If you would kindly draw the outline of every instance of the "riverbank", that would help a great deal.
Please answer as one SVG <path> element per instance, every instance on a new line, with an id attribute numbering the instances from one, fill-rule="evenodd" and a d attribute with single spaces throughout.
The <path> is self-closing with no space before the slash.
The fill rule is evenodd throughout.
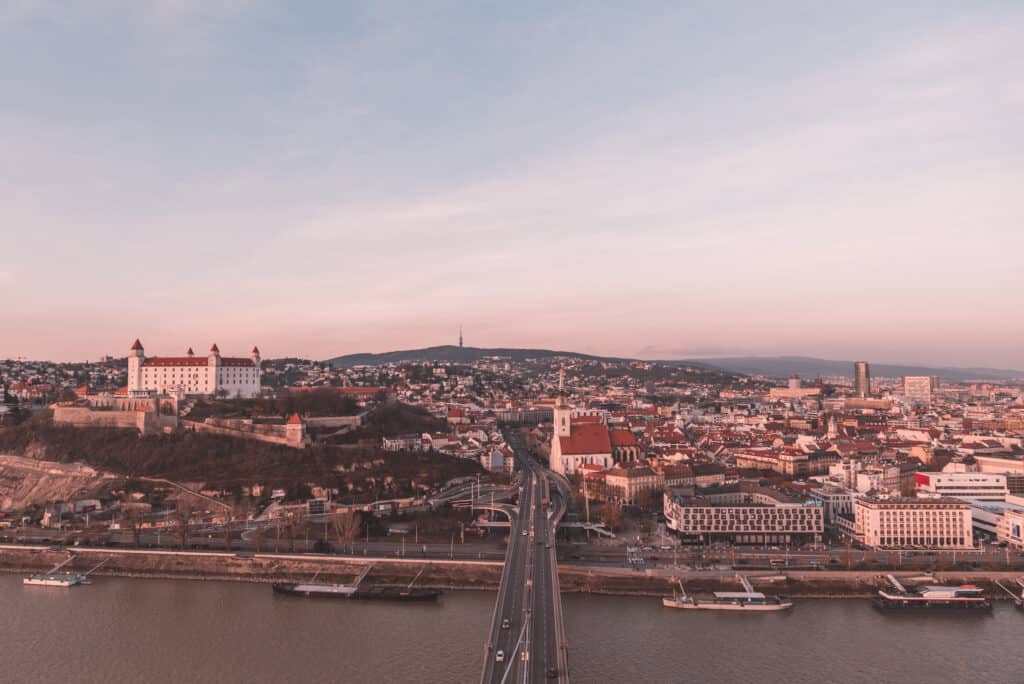
<path id="1" fill-rule="evenodd" d="M 314 575 L 325 582 L 349 582 L 369 564 L 374 565 L 366 581 L 372 584 L 406 584 L 418 575 L 417 586 L 443 589 L 498 590 L 503 563 L 491 561 L 463 561 L 349 557 L 294 554 L 268 554 L 97 548 L 84 546 L 62 551 L 43 546 L 0 545 L 0 572 L 29 573 L 47 570 L 74 553 L 76 557 L 63 570 L 85 573 L 96 567 L 95 576 L 227 581 L 261 583 L 285 581 L 307 581 Z M 733 570 L 697 571 L 664 568 L 642 571 L 619 568 L 559 564 L 559 582 L 563 593 L 651 597 L 671 594 L 681 579 L 688 592 L 698 594 L 737 589 L 737 581 Z M 888 584 L 884 572 L 827 570 L 747 574 L 756 587 L 764 592 L 798 598 L 867 598 Z M 933 581 L 952 584 L 971 583 L 984 587 L 994 600 L 1007 597 L 993 582 L 1013 583 L 1020 573 L 978 571 L 935 573 Z M 902 579 L 922 576 L 914 572 L 896 572 Z"/>

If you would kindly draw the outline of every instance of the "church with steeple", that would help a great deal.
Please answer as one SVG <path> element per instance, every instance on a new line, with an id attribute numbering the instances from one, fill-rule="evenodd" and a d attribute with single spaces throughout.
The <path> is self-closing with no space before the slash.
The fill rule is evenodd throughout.
<path id="1" fill-rule="evenodd" d="M 550 454 L 550 466 L 553 471 L 563 474 L 575 474 L 581 465 L 588 464 L 597 465 L 605 469 L 613 466 L 613 451 L 608 426 L 603 422 L 588 417 L 573 419 L 573 411 L 566 398 L 564 388 L 564 372 L 560 370 L 558 395 L 553 411 L 554 429 Z"/>

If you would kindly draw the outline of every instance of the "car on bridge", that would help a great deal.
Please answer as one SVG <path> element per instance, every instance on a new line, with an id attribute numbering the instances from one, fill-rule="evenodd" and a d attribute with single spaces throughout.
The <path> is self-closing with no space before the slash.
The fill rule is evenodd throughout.
<path id="1" fill-rule="evenodd" d="M 502 620 L 501 627 L 503 629 L 509 629 L 510 627 L 510 621 L 507 617 Z"/>
<path id="2" fill-rule="evenodd" d="M 495 662 L 499 663 L 504 662 L 505 656 L 504 651 L 499 649 L 496 653 L 495 658 Z"/>

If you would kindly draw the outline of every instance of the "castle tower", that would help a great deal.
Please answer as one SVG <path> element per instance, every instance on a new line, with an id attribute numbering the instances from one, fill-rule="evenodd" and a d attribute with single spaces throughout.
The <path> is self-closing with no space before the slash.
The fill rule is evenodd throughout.
<path id="1" fill-rule="evenodd" d="M 553 412 L 555 435 L 559 437 L 569 437 L 571 434 L 571 410 L 566 400 L 564 390 L 564 370 L 560 369 L 558 397 Z"/>
<path id="2" fill-rule="evenodd" d="M 138 338 L 131 347 L 128 356 L 128 373 L 127 388 L 129 392 L 140 391 L 143 389 L 142 372 L 142 366 L 145 359 L 143 346 Z"/>
<path id="3" fill-rule="evenodd" d="M 208 355 L 208 385 L 210 393 L 215 394 L 219 388 L 219 372 L 221 364 L 221 358 L 218 346 L 215 342 L 211 348 Z"/>
<path id="4" fill-rule="evenodd" d="M 303 421 L 297 413 L 294 413 L 286 423 L 285 428 L 286 438 L 289 443 L 294 446 L 300 446 L 304 443 L 305 435 L 305 429 Z"/>
<path id="5" fill-rule="evenodd" d="M 258 347 L 254 346 L 250 354 L 250 358 L 253 362 L 258 371 L 261 366 L 261 358 L 260 353 Z"/>

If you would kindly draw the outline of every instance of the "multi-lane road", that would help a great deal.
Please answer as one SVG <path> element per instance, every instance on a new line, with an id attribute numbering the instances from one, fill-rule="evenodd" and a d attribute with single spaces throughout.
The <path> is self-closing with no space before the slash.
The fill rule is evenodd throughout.
<path id="1" fill-rule="evenodd" d="M 547 680 L 567 682 L 568 676 L 555 551 L 555 524 L 563 509 L 562 495 L 556 490 L 552 491 L 548 474 L 537 464 L 530 460 L 517 436 L 509 434 L 508 442 L 515 451 L 522 487 L 518 506 L 513 517 L 505 563 L 491 628 L 486 641 L 482 682 L 539 682 Z"/>

